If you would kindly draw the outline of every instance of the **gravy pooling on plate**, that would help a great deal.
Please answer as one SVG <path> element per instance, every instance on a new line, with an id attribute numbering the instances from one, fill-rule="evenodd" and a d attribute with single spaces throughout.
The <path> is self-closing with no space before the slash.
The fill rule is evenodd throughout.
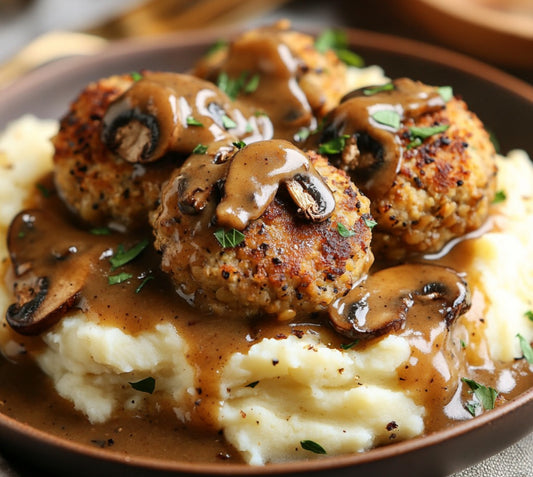
<path id="1" fill-rule="evenodd" d="M 356 452 L 443 428 L 483 412 L 520 393 L 532 383 L 527 360 L 502 360 L 491 354 L 485 321 L 494 305 L 478 269 L 480 243 L 488 237 L 515 233 L 500 230 L 492 217 L 507 216 L 490 204 L 496 191 L 496 154 L 480 122 L 464 103 L 441 89 L 406 79 L 376 81 L 350 93 L 349 69 L 329 50 L 324 54 L 314 48 L 311 37 L 290 31 L 283 25 L 246 32 L 228 48 L 198 65 L 197 74 L 219 81 L 217 86 L 189 75 L 145 71 L 139 77 L 115 76 L 89 85 L 72 105 L 54 139 L 54 172 L 31 181 L 38 184 L 7 232 L 10 261 L 4 266 L 9 300 L 2 336 L 3 352 L 13 359 L 22 353 L 8 352 L 16 341 L 50 377 L 57 391 L 90 419 L 95 441 L 122 451 L 156 455 L 140 449 L 147 423 L 134 424 L 134 415 L 158 421 L 171 412 L 176 416 L 176 428 L 154 426 L 156 438 L 176 460 L 241 460 L 253 464 L 317 457 L 304 443 L 313 442 L 331 454 Z M 81 418 L 64 431 L 49 421 L 38 424 L 60 435 L 85 429 Z M 54 402 L 61 421 L 77 420 L 77 414 Z M 533 333 L 526 317 L 516 328 L 525 343 Z M 24 406 L 14 405 L 6 412 L 24 420 Z M 301 108 L 282 100 L 289 90 Z M 433 257 L 454 238 L 458 244 Z M 11 376 L 13 365 L 5 364 L 1 372 Z M 192 457 L 205 444 L 210 451 Z"/>

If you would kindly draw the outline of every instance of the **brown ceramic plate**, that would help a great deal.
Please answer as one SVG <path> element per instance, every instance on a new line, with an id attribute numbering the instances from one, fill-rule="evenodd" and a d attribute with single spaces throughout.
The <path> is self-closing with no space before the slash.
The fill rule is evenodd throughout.
<path id="1" fill-rule="evenodd" d="M 9 418 L 0 413 L 0 449 L 16 462 L 29 462 L 56 475 L 115 475 L 121 471 L 131 475 L 292 475 L 297 474 L 335 476 L 394 475 L 398 477 L 444 476 L 468 466 L 503 449 L 533 430 L 533 388 L 514 400 L 477 418 L 459 423 L 444 431 L 359 454 L 311 461 L 255 467 L 236 465 L 188 463 L 119 454 L 52 436 L 40 430 Z M 451 84 L 455 92 L 461 94 L 499 140 L 503 153 L 512 148 L 523 148 L 533 155 L 533 136 L 530 131 L 533 120 L 533 87 L 488 66 L 459 55 L 403 39 L 361 31 L 350 31 L 349 36 L 353 49 L 362 55 L 368 64 L 381 64 L 390 77 L 407 76 L 432 84 Z M 0 128 L 26 112 L 45 118 L 58 118 L 66 109 L 68 104 L 87 82 L 110 74 L 134 71 L 144 68 L 183 71 L 189 68 L 193 63 L 222 32 L 172 35 L 156 41 L 132 41 L 114 44 L 105 53 L 92 57 L 67 59 L 46 66 L 32 73 L 0 93 Z"/>
<path id="2" fill-rule="evenodd" d="M 408 19 L 416 21 L 442 42 L 459 50 L 502 65 L 530 68 L 533 64 L 533 3 L 529 0 L 409 0 L 403 3 L 403 11 Z"/>

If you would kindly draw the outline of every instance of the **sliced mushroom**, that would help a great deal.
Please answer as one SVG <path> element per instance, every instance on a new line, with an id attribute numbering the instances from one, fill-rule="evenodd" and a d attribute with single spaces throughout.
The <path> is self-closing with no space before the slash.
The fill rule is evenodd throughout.
<path id="1" fill-rule="evenodd" d="M 442 266 L 422 264 L 407 264 L 384 269 L 373 274 L 357 283 L 347 295 L 338 299 L 330 306 L 329 315 L 330 324 L 340 333 L 352 339 L 362 339 L 376 337 L 402 328 L 407 320 L 415 320 L 420 317 L 441 320 L 448 326 L 459 316 L 470 308 L 470 296 L 467 283 L 457 272 Z"/>
<path id="2" fill-rule="evenodd" d="M 43 211 L 35 209 L 21 212 L 13 219 L 8 232 L 8 248 L 15 275 L 13 287 L 16 302 L 9 306 L 6 315 L 7 322 L 18 333 L 29 335 L 37 334 L 54 325 L 68 309 L 74 305 L 89 273 L 88 256 L 92 251 L 84 246 L 81 236 L 83 232 L 72 229 L 58 238 L 56 231 L 60 226 L 57 219 Z"/>
<path id="3" fill-rule="evenodd" d="M 436 88 L 405 78 L 393 80 L 391 89 L 376 89 L 376 93 L 370 94 L 372 87 L 361 88 L 346 95 L 337 108 L 331 112 L 327 119 L 321 141 L 326 143 L 330 138 L 348 136 L 347 147 L 341 152 L 342 164 L 354 172 L 354 181 L 371 199 L 375 199 L 386 193 L 392 185 L 399 170 L 403 156 L 403 152 L 400 139 L 397 134 L 398 128 L 394 121 L 387 121 L 387 114 L 399 122 L 407 118 L 415 118 L 427 113 L 437 111 L 445 107 L 445 103 Z"/>
<path id="4" fill-rule="evenodd" d="M 231 104 L 230 99 L 213 84 L 189 75 L 169 73 L 146 73 L 121 96 L 110 105 L 103 120 L 102 140 L 111 150 L 127 161 L 145 163 L 155 161 L 170 152 L 190 154 L 198 144 L 207 144 L 227 138 L 231 141 L 237 140 L 235 134 L 244 133 L 246 126 L 246 120 L 243 114 Z"/>
<path id="5" fill-rule="evenodd" d="M 230 163 L 224 186 L 224 195 L 216 210 L 217 222 L 223 225 L 240 230 L 244 229 L 251 220 L 255 220 L 262 215 L 278 191 L 280 184 L 285 184 L 300 213 L 308 219 L 317 222 L 325 220 L 333 213 L 335 206 L 335 199 L 330 189 L 302 151 L 286 140 L 270 140 L 250 144 L 236 153 Z"/>

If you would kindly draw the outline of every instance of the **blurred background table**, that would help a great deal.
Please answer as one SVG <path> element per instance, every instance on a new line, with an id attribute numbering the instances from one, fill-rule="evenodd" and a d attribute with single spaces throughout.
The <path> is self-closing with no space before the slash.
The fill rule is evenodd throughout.
<path id="1" fill-rule="evenodd" d="M 504 4 L 520 13 L 515 33 L 511 30 L 487 32 L 488 21 L 472 26 L 469 22 L 483 19 L 475 17 L 477 11 L 463 10 L 471 16 L 464 16 L 455 25 L 449 11 L 438 10 L 442 1 L 412 0 L 330 0 L 326 2 L 318 0 L 175 0 L 141 1 L 137 0 L 0 0 L 0 70 L 22 49 L 47 33 L 55 31 L 83 32 L 104 36 L 107 40 L 140 35 L 154 36 L 174 30 L 244 25 L 248 27 L 287 17 L 296 25 L 315 25 L 319 27 L 344 26 L 392 34 L 456 50 L 487 62 L 529 83 L 533 83 L 533 28 L 527 28 L 533 21 L 533 0 L 471 0 L 481 4 Z M 456 477 L 525 477 L 533 474 L 533 434 L 495 456 L 454 476 Z M 0 455 L 0 477 L 27 477 L 35 475 L 35 470 L 24 463 L 7 460 Z M 97 41 L 84 45 L 84 52 L 98 51 L 105 43 Z M 33 43 L 37 47 L 28 54 L 46 57 L 43 45 Z M 67 45 L 56 46 L 50 56 L 68 53 Z M 509 15 L 502 11 L 496 18 L 502 28 Z M 9 73 L 14 77 L 24 71 L 11 68 Z M 450 0 L 444 4 L 450 8 L 460 0 Z M 175 17 L 168 12 L 177 10 L 181 13 Z"/>

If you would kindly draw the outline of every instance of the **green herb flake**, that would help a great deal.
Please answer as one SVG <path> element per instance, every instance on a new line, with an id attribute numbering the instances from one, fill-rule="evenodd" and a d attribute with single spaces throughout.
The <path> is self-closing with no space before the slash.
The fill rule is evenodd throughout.
<path id="1" fill-rule="evenodd" d="M 130 75 L 131 78 L 136 82 L 142 79 L 143 77 L 141 73 L 137 72 L 131 72 Z"/>
<path id="2" fill-rule="evenodd" d="M 526 317 L 531 321 L 533 321 L 533 311 L 531 310 L 529 310 L 525 312 L 524 315 Z"/>
<path id="3" fill-rule="evenodd" d="M 247 122 L 245 128 L 245 133 L 253 133 L 254 129 L 251 123 L 249 122 Z"/>
<path id="4" fill-rule="evenodd" d="M 112 266 L 112 271 L 132 261 L 147 247 L 149 243 L 148 239 L 144 239 L 144 240 L 135 245 L 131 248 L 126 251 L 122 245 L 119 246 L 113 256 L 109 260 Z"/>
<path id="5" fill-rule="evenodd" d="M 337 29 L 326 29 L 316 38 L 315 43 L 315 47 L 320 53 L 324 53 L 328 50 L 346 49 L 348 46 L 348 41 L 347 36 L 345 31 Z"/>
<path id="6" fill-rule="evenodd" d="M 186 124 L 190 126 L 197 126 L 202 127 L 204 126 L 203 123 L 202 123 L 191 116 L 188 116 L 186 120 Z"/>
<path id="7" fill-rule="evenodd" d="M 195 154 L 203 155 L 207 153 L 208 147 L 208 146 L 201 144 L 197 144 L 193 150 L 192 153 Z"/>
<path id="8" fill-rule="evenodd" d="M 236 79 L 230 78 L 226 72 L 221 72 L 217 79 L 217 84 L 218 88 L 224 92 L 234 101 L 244 86 L 246 79 L 249 73 L 245 71 Z"/>
<path id="9" fill-rule="evenodd" d="M 349 49 L 342 48 L 340 49 L 336 49 L 335 51 L 339 59 L 344 63 L 349 66 L 357 67 L 359 68 L 363 67 L 365 63 L 362 57 Z"/>
<path id="10" fill-rule="evenodd" d="M 150 394 L 154 393 L 155 387 L 155 379 L 152 377 L 148 377 L 146 378 L 136 382 L 129 382 L 130 386 L 134 389 L 138 391 L 143 392 Z"/>
<path id="11" fill-rule="evenodd" d="M 244 92 L 247 94 L 253 93 L 258 88 L 260 80 L 260 75 L 258 74 L 254 74 L 248 81 L 244 87 Z"/>
<path id="12" fill-rule="evenodd" d="M 344 148 L 346 144 L 346 139 L 349 138 L 349 135 L 341 135 L 343 136 L 336 137 L 324 143 L 320 144 L 318 150 L 320 154 L 326 154 L 328 155 L 333 154 L 337 154 L 341 153 Z"/>
<path id="13" fill-rule="evenodd" d="M 89 232 L 94 235 L 109 235 L 111 234 L 111 230 L 107 227 L 97 227 L 90 229 L 90 231 Z"/>
<path id="14" fill-rule="evenodd" d="M 449 125 L 444 124 L 435 126 L 427 127 L 409 127 L 409 133 L 412 138 L 418 138 L 422 140 L 432 136 L 446 131 L 449 127 Z"/>
<path id="15" fill-rule="evenodd" d="M 236 148 L 240 150 L 246 146 L 246 143 L 244 141 L 240 140 L 232 143 Z"/>
<path id="16" fill-rule="evenodd" d="M 306 140 L 309 136 L 310 135 L 310 131 L 309 128 L 303 127 L 297 131 L 297 132 L 294 137 L 294 140 L 298 142 L 302 142 Z"/>
<path id="17" fill-rule="evenodd" d="M 407 146 L 407 149 L 411 149 L 419 146 L 422 144 L 422 140 L 418 137 L 417 137 L 411 141 Z"/>
<path id="18" fill-rule="evenodd" d="M 214 234 L 217 240 L 222 247 L 227 248 L 234 247 L 238 245 L 243 241 L 245 237 L 243 233 L 235 229 L 230 229 L 232 230 L 227 231 L 223 229 L 218 229 Z"/>
<path id="19" fill-rule="evenodd" d="M 326 450 L 319 444 L 311 440 L 303 440 L 299 442 L 302 448 L 302 449 L 307 450 L 316 454 L 327 454 Z"/>
<path id="20" fill-rule="evenodd" d="M 460 342 L 461 348 L 464 349 L 468 346 L 467 345 L 466 342 L 461 339 Z"/>
<path id="21" fill-rule="evenodd" d="M 363 94 L 366 96 L 371 96 L 381 92 L 387 91 L 394 90 L 394 86 L 393 83 L 387 83 L 387 84 L 375 86 L 363 89 Z"/>
<path id="22" fill-rule="evenodd" d="M 136 289 L 135 292 L 136 294 L 140 293 L 140 292 L 148 282 L 156 278 L 152 275 L 147 275 L 149 276 L 146 276 Z"/>
<path id="23" fill-rule="evenodd" d="M 437 88 L 437 90 L 443 101 L 447 103 L 448 102 L 453 98 L 453 88 L 450 86 L 442 86 Z"/>
<path id="24" fill-rule="evenodd" d="M 340 346 L 340 348 L 344 350 L 348 350 L 355 346 L 359 343 L 359 341 L 361 340 L 357 339 L 353 341 L 345 344 L 343 342 Z"/>
<path id="25" fill-rule="evenodd" d="M 254 388 L 259 384 L 259 381 L 255 381 L 250 383 L 246 385 L 245 386 L 245 387 Z"/>
<path id="26" fill-rule="evenodd" d="M 355 235 L 355 232 L 352 230 L 348 229 L 345 225 L 341 223 L 337 223 L 337 230 L 340 236 L 345 237 L 345 238 L 350 237 Z"/>
<path id="27" fill-rule="evenodd" d="M 527 339 L 522 336 L 521 334 L 516 335 L 519 340 L 521 349 L 524 357 L 529 364 L 533 364 L 533 350 L 530 343 L 529 343 Z"/>
<path id="28" fill-rule="evenodd" d="M 219 51 L 228 47 L 228 43 L 227 41 L 223 39 L 219 39 L 209 47 L 206 53 L 207 56 L 210 56 Z"/>
<path id="29" fill-rule="evenodd" d="M 378 224 L 374 219 L 367 217 L 363 217 L 363 219 L 365 223 L 365 225 L 371 229 L 372 229 Z"/>
<path id="30" fill-rule="evenodd" d="M 113 285 L 120 284 L 132 278 L 133 276 L 132 274 L 123 272 L 116 275 L 114 275 L 108 276 L 108 283 L 109 285 Z"/>
<path id="31" fill-rule="evenodd" d="M 51 195 L 51 191 L 45 186 L 42 184 L 38 183 L 37 182 L 36 187 L 44 198 L 49 198 Z"/>
<path id="32" fill-rule="evenodd" d="M 377 111 L 371 115 L 372 119 L 378 123 L 388 127 L 394 130 L 398 130 L 400 128 L 401 120 L 400 114 L 397 111 L 388 109 L 389 110 L 381 110 Z"/>
<path id="33" fill-rule="evenodd" d="M 476 381 L 464 377 L 460 379 L 470 387 L 470 388 L 485 410 L 489 410 L 494 409 L 495 403 L 498 393 L 494 388 L 485 386 L 476 382 Z"/>
<path id="34" fill-rule="evenodd" d="M 492 204 L 498 204 L 504 202 L 507 198 L 506 192 L 503 190 L 497 190 L 493 199 Z"/>
<path id="35" fill-rule="evenodd" d="M 222 121 L 223 127 L 227 130 L 232 129 L 237 127 L 237 125 L 229 116 L 225 115 L 222 116 Z"/>
<path id="36" fill-rule="evenodd" d="M 467 401 L 469 402 L 465 403 L 465 407 L 470 414 L 474 417 L 478 414 L 478 410 L 480 409 L 480 403 L 476 401 Z"/>

